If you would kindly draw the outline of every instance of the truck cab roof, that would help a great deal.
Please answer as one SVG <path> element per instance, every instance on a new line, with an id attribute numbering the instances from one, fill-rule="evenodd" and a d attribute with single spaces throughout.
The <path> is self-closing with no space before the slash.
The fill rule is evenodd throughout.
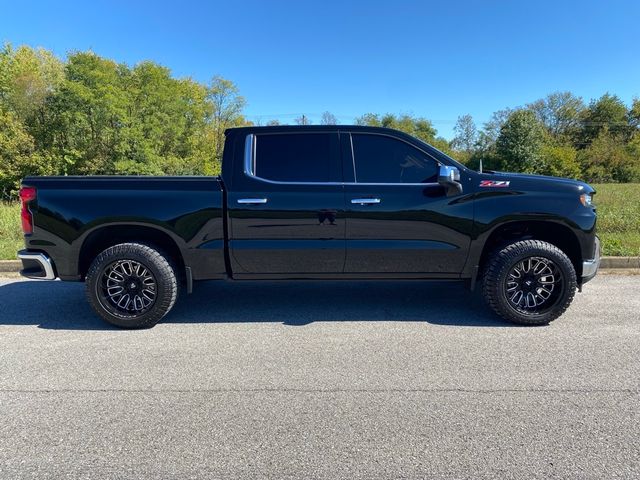
<path id="1" fill-rule="evenodd" d="M 403 132 L 391 128 L 359 125 L 275 125 L 271 126 L 247 126 L 230 128 L 225 130 L 225 134 L 233 132 L 262 132 L 267 133 L 299 131 L 307 131 L 311 132 L 316 131 L 354 131 L 376 133 L 382 133 L 396 135 L 411 136 Z"/>

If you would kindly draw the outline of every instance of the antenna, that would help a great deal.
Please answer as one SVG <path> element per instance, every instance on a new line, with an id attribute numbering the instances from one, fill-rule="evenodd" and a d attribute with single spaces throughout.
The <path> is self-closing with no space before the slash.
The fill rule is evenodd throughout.
<path id="1" fill-rule="evenodd" d="M 480 158 L 479 163 L 479 173 L 482 173 L 483 171 L 483 162 L 482 158 Z"/>

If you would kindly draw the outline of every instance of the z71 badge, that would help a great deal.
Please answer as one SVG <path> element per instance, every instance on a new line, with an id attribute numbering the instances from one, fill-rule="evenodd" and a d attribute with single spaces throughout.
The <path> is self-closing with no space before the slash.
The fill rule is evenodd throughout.
<path id="1" fill-rule="evenodd" d="M 482 180 L 479 185 L 481 187 L 508 187 L 510 183 L 510 181 L 502 181 L 486 180 Z"/>

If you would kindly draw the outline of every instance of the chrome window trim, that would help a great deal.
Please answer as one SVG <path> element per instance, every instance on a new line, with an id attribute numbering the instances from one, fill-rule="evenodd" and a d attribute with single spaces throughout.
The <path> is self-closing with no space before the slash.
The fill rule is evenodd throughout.
<path id="1" fill-rule="evenodd" d="M 265 183 L 272 184 L 281 185 L 279 184 L 286 185 L 334 185 L 332 186 L 344 185 L 344 182 L 301 182 L 281 181 L 271 180 L 260 177 L 254 175 L 250 175 L 251 178 Z"/>
<path id="2" fill-rule="evenodd" d="M 441 185 L 437 182 L 419 183 L 371 183 L 351 182 L 347 182 L 343 185 L 350 185 L 373 186 L 432 186 Z"/>
<path id="3" fill-rule="evenodd" d="M 353 172 L 354 183 L 357 183 L 357 177 L 355 161 L 355 153 L 353 143 L 353 135 L 350 131 L 349 136 L 351 152 L 351 161 Z"/>
<path id="4" fill-rule="evenodd" d="M 355 166 L 355 157 L 353 145 L 353 134 L 350 132 L 343 132 L 350 134 L 351 154 L 354 178 L 355 182 L 305 182 L 283 181 L 271 180 L 255 175 L 257 135 L 253 133 L 247 134 L 245 141 L 244 164 L 244 171 L 245 175 L 255 180 L 270 184 L 279 185 L 304 185 L 309 186 L 313 185 L 328 186 L 428 186 L 440 185 L 436 182 L 422 183 L 395 183 L 373 182 L 357 182 Z M 436 158 L 423 150 L 402 139 L 383 133 L 371 133 L 367 132 L 362 135 L 374 135 L 385 136 L 403 142 L 416 149 L 433 159 L 439 165 L 443 165 Z M 311 133 L 335 133 L 330 131 L 319 131 Z M 279 132 L 275 133 L 269 133 L 268 135 L 276 134 L 293 133 L 291 132 Z M 307 133 L 305 132 L 292 132 L 295 134 Z"/>
<path id="5" fill-rule="evenodd" d="M 237 203 L 240 204 L 246 205 L 261 204 L 265 204 L 269 201 L 268 200 L 267 198 L 244 198 L 240 199 L 237 199 Z"/>
<path id="6" fill-rule="evenodd" d="M 244 173 L 248 176 L 258 178 L 254 176 L 255 168 L 255 134 L 248 134 L 245 140 L 244 165 Z"/>
<path id="7" fill-rule="evenodd" d="M 357 204 L 362 206 L 367 205 L 380 204 L 382 199 L 378 198 L 355 198 L 351 200 L 352 205 L 353 204 Z"/>

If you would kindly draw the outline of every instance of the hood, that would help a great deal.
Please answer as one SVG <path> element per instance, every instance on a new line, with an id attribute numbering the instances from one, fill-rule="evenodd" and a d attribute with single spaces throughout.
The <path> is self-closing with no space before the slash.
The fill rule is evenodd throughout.
<path id="1" fill-rule="evenodd" d="M 509 181 L 509 188 L 516 189 L 525 187 L 534 187 L 537 185 L 544 188 L 563 187 L 574 189 L 588 193 L 595 193 L 595 189 L 585 182 L 567 178 L 542 175 L 493 171 L 484 171 L 481 175 L 482 179 L 501 181 Z"/>

